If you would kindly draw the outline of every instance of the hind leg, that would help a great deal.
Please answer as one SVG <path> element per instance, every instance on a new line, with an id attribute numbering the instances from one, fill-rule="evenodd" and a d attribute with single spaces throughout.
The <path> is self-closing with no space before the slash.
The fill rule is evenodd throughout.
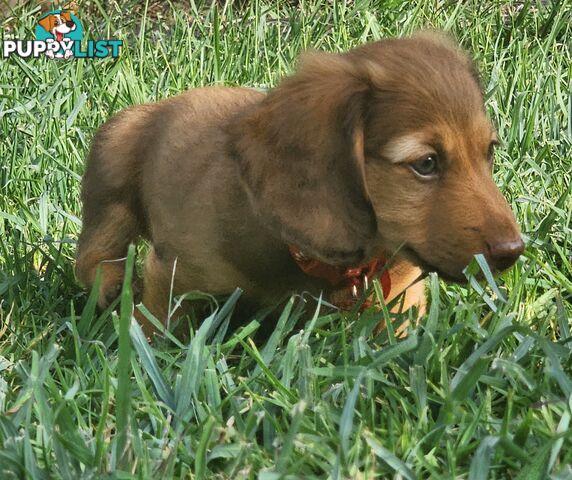
<path id="1" fill-rule="evenodd" d="M 76 264 L 76 275 L 82 284 L 89 287 L 94 283 L 98 267 L 101 267 L 101 280 L 98 303 L 100 307 L 105 308 L 117 297 L 121 289 L 125 266 L 125 258 L 129 244 L 137 238 L 139 229 L 137 218 L 127 204 L 117 202 L 107 205 L 92 206 L 84 211 L 83 229 L 80 236 Z"/>

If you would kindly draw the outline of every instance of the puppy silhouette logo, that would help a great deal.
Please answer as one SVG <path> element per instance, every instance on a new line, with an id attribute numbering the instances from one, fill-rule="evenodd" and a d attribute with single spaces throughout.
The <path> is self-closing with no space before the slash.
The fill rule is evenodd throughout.
<path id="1" fill-rule="evenodd" d="M 7 36 L 2 43 L 2 58 L 6 59 L 12 56 L 28 59 L 32 58 L 47 57 L 51 59 L 92 59 L 117 58 L 123 45 L 123 41 L 118 39 L 84 39 L 84 29 L 77 16 L 77 7 L 72 7 L 73 2 L 65 8 L 53 10 L 41 16 L 37 21 L 34 40 L 13 38 Z"/>
<path id="2" fill-rule="evenodd" d="M 83 35 L 83 28 L 77 16 L 70 10 L 54 10 L 44 15 L 40 18 L 36 27 L 36 40 L 46 42 L 47 47 L 45 54 L 50 58 L 62 58 L 67 59 L 75 56 L 76 47 L 74 48 L 75 42 L 81 42 Z"/>

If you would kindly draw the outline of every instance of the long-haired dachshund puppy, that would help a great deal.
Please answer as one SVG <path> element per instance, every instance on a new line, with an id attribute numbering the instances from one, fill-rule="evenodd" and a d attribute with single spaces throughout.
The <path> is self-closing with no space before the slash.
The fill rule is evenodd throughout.
<path id="1" fill-rule="evenodd" d="M 436 271 L 444 280 L 463 281 L 463 270 L 475 253 L 483 253 L 494 271 L 500 272 L 515 263 L 524 247 L 513 213 L 492 179 L 492 158 L 497 136 L 485 113 L 477 72 L 471 60 L 443 35 L 423 33 L 410 38 L 388 39 L 371 43 L 342 54 L 310 53 L 303 56 L 296 73 L 267 94 L 244 88 L 215 87 L 195 89 L 157 103 L 135 106 L 120 112 L 99 129 L 93 141 L 83 181 L 83 223 L 77 259 L 77 278 L 88 287 L 94 282 L 98 265 L 102 268 L 99 303 L 104 307 L 117 296 L 124 273 L 124 259 L 129 244 L 143 236 L 152 246 L 145 262 L 142 301 L 157 318 L 167 321 L 170 294 L 197 290 L 226 295 L 241 286 L 246 300 L 258 305 L 272 305 L 292 291 L 323 292 L 326 298 L 345 309 L 372 277 L 380 277 L 386 302 L 405 292 L 403 308 L 424 304 L 423 282 L 413 283 L 423 271 Z"/>

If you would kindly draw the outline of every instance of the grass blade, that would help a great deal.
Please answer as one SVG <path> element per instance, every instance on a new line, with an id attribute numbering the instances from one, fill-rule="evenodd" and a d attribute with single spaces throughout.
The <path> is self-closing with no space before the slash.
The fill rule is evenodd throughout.
<path id="1" fill-rule="evenodd" d="M 130 431 L 129 427 L 130 423 L 129 417 L 130 413 L 131 391 L 130 366 L 131 360 L 130 328 L 133 309 L 132 281 L 135 258 L 135 246 L 129 245 L 120 303 L 119 328 L 118 339 L 119 343 L 118 350 L 116 403 L 116 425 L 117 429 L 115 447 L 115 464 L 121 467 L 125 466 L 129 463 L 127 450 Z"/>
<path id="2" fill-rule="evenodd" d="M 499 439 L 498 437 L 486 436 L 480 443 L 471 462 L 469 474 L 469 480 L 487 480 L 489 477 L 489 473 L 490 465 L 495 448 L 498 443 Z"/>
<path id="3" fill-rule="evenodd" d="M 381 445 L 378 441 L 374 439 L 372 435 L 368 434 L 365 438 L 373 453 L 391 468 L 395 472 L 408 480 L 415 480 L 418 478 L 409 467 L 393 453 Z"/>
<path id="4" fill-rule="evenodd" d="M 151 380 L 159 398 L 171 409 L 175 410 L 175 400 L 173 391 L 167 384 L 161 373 L 152 349 L 147 339 L 140 326 L 134 318 L 132 318 L 130 329 L 130 336 L 134 347 L 137 352 L 144 369 Z"/>
<path id="5" fill-rule="evenodd" d="M 355 414 L 355 407 L 359 391 L 363 376 L 361 372 L 356 379 L 353 387 L 348 397 L 344 406 L 340 420 L 339 432 L 342 451 L 346 459 L 348 458 L 350 436 L 354 428 L 353 421 Z"/>

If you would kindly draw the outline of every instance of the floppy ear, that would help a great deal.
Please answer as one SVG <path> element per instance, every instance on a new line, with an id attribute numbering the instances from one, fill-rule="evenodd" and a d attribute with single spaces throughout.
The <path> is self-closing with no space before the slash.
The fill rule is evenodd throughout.
<path id="1" fill-rule="evenodd" d="M 261 102 L 238 117 L 228 129 L 232 151 L 239 164 L 242 181 L 253 207 L 267 225 L 287 243 L 298 247 L 305 253 L 331 264 L 356 264 L 370 255 L 377 229 L 376 219 L 366 188 L 364 177 L 364 118 L 370 89 L 368 81 L 360 75 L 352 59 L 343 55 L 315 53 L 304 56 L 297 74 L 286 79 Z"/>
<path id="2" fill-rule="evenodd" d="M 38 23 L 49 33 L 51 34 L 54 27 L 54 17 L 53 15 L 49 15 L 44 18 L 40 19 Z"/>

